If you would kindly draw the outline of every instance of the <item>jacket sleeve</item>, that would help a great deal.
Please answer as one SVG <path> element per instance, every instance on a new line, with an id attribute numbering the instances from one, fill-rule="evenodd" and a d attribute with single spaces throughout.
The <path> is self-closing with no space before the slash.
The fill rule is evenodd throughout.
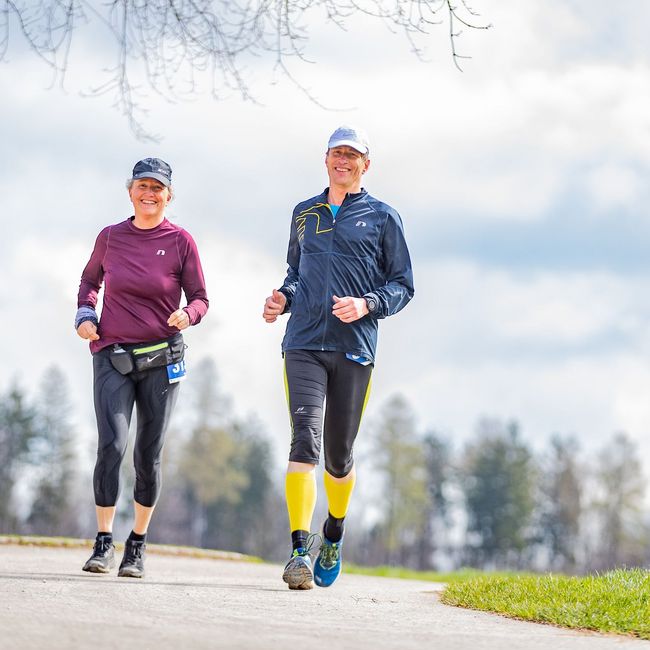
<path id="1" fill-rule="evenodd" d="M 386 283 L 364 296 L 371 297 L 376 301 L 377 307 L 370 315 L 378 319 L 390 316 L 400 311 L 413 297 L 414 291 L 412 267 L 409 253 L 400 216 L 395 211 L 387 213 L 387 219 L 382 238 L 381 263 Z"/>
<path id="2" fill-rule="evenodd" d="M 110 226 L 100 232 L 96 240 L 91 256 L 82 273 L 78 294 L 77 307 L 88 307 L 94 310 L 97 303 L 98 294 L 102 286 L 104 275 L 103 261 L 106 253 L 110 231 Z"/>
<path id="3" fill-rule="evenodd" d="M 191 235 L 186 231 L 182 231 L 184 252 L 182 259 L 181 286 L 187 300 L 187 304 L 183 309 L 187 312 L 191 325 L 197 325 L 208 311 L 209 303 L 206 290 L 206 285 L 197 247 Z"/>
<path id="4" fill-rule="evenodd" d="M 285 295 L 287 299 L 284 313 L 290 312 L 293 299 L 296 292 L 299 279 L 299 270 L 301 251 L 298 236 L 295 215 L 295 209 L 292 218 L 287 256 L 287 261 L 288 265 L 287 274 L 279 291 Z"/>

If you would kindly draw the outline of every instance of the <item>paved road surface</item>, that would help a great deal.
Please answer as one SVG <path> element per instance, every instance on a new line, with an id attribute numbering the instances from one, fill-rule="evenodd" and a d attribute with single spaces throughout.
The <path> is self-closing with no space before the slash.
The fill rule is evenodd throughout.
<path id="1" fill-rule="evenodd" d="M 0 545 L 0 646 L 1 650 L 148 649 L 165 650 L 210 649 L 319 650 L 439 650 L 636 649 L 650 648 L 650 642 L 620 637 L 583 633 L 506 619 L 499 616 L 444 606 L 438 600 L 439 584 L 344 574 L 333 588 L 298 592 L 289 591 L 281 581 L 281 567 L 232 561 L 151 555 L 147 559 L 148 576 L 143 580 L 86 574 L 80 571 L 89 550 Z"/>

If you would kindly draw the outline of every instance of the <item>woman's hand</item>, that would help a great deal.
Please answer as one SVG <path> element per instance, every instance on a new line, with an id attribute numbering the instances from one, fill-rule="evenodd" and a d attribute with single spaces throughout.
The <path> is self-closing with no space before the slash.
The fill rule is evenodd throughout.
<path id="1" fill-rule="evenodd" d="M 92 321 L 88 320 L 81 323 L 77 329 L 77 334 L 83 339 L 94 341 L 100 338 L 97 332 L 97 327 Z"/>
<path id="2" fill-rule="evenodd" d="M 185 329 L 190 326 L 190 321 L 189 316 L 184 309 L 179 309 L 172 313 L 168 319 L 167 324 L 171 327 L 176 327 L 180 330 Z"/>

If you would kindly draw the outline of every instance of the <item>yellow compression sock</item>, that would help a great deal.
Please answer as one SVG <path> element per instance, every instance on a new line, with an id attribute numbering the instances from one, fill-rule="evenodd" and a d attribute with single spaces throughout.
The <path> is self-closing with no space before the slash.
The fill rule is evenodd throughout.
<path id="1" fill-rule="evenodd" d="M 317 492 L 316 485 L 315 471 L 307 472 L 290 472 L 286 474 L 285 487 L 287 505 L 291 532 L 298 530 L 310 531 L 311 522 L 316 502 L 316 496 Z"/>
<path id="2" fill-rule="evenodd" d="M 349 481 L 341 482 L 335 480 L 328 472 L 324 472 L 324 484 L 327 497 L 329 513 L 336 519 L 341 519 L 345 517 L 347 512 L 356 480 L 356 473 L 351 477 Z"/>

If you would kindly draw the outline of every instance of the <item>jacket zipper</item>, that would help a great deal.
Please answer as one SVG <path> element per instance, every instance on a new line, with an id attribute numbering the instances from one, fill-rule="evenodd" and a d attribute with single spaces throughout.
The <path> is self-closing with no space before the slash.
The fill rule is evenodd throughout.
<path id="1" fill-rule="evenodd" d="M 332 252 L 333 250 L 336 233 L 336 219 L 328 203 L 328 209 L 332 215 L 332 235 L 330 243 L 329 252 L 325 282 L 325 300 L 326 310 L 322 337 L 321 342 L 321 351 L 325 350 L 324 345 L 328 326 L 327 325 L 329 316 L 327 309 L 328 300 L 332 301 L 331 294 L 329 290 L 329 285 L 330 277 Z M 345 197 L 344 200 L 339 208 L 337 215 L 342 209 L 345 202 Z"/>

